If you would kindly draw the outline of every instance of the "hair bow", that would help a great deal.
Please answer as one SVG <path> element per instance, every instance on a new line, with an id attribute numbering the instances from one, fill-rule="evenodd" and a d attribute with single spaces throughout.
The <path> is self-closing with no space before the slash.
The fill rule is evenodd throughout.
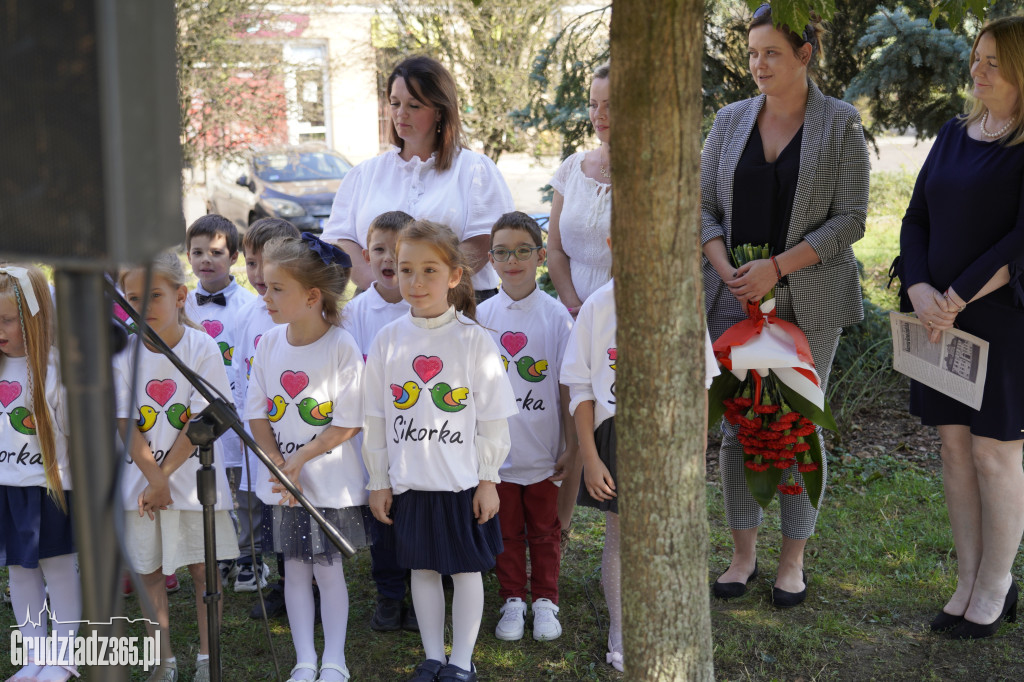
<path id="1" fill-rule="evenodd" d="M 33 287 L 26 268 L 14 266 L 0 266 L 0 273 L 6 274 L 15 279 L 22 298 L 27 305 L 31 316 L 37 314 L 39 310 L 39 304 L 36 298 Z"/>
<path id="2" fill-rule="evenodd" d="M 318 255 L 326 265 L 336 264 L 349 269 L 352 265 L 350 257 L 341 249 L 323 241 L 310 232 L 302 232 L 302 239 L 307 245 L 309 249 Z"/>

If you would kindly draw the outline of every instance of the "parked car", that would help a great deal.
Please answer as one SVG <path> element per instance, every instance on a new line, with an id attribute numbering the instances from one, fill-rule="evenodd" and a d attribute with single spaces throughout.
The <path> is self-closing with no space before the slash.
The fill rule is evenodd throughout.
<path id="1" fill-rule="evenodd" d="M 230 219 L 243 231 L 256 220 L 265 217 L 275 217 L 288 220 L 301 230 L 320 234 L 330 214 L 333 199 L 342 179 L 353 166 L 345 157 L 321 144 L 261 148 L 248 151 L 239 159 L 229 159 L 222 162 L 215 173 L 209 176 L 206 187 L 207 196 L 206 203 L 207 212 L 220 214 Z"/>

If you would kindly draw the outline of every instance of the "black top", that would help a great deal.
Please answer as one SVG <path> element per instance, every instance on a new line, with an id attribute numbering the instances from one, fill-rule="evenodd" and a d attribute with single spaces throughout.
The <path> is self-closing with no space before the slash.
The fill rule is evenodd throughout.
<path id="1" fill-rule="evenodd" d="M 775 161 L 770 163 L 766 161 L 758 126 L 755 125 L 738 163 L 734 177 L 732 232 L 731 244 L 735 246 L 746 243 L 757 244 L 770 244 L 773 256 L 785 251 L 786 235 L 790 221 L 799 173 L 803 125 L 797 132 Z"/>

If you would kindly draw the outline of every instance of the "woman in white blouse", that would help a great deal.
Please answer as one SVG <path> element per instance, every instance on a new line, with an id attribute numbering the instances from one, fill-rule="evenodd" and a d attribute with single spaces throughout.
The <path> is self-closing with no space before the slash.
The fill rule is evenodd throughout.
<path id="1" fill-rule="evenodd" d="M 609 244 L 611 216 L 611 178 L 609 153 L 610 119 L 609 96 L 609 64 L 605 63 L 595 70 L 590 88 L 589 117 L 601 145 L 597 149 L 573 154 L 563 162 L 550 182 L 554 190 L 548 231 L 547 258 L 550 277 L 560 300 L 575 318 L 584 300 L 611 279 L 612 254 Z M 564 550 L 579 488 L 583 460 L 579 458 L 558 492 L 558 512 L 562 527 L 562 542 Z"/>
<path id="2" fill-rule="evenodd" d="M 418 56 L 406 59 L 396 66 L 388 78 L 386 90 L 390 106 L 389 140 L 394 146 L 385 153 L 361 163 L 348 173 L 337 192 L 323 238 L 336 244 L 350 255 L 353 263 L 352 280 L 364 291 L 372 282 L 372 274 L 362 255 L 369 225 L 374 218 L 387 211 L 402 210 L 418 219 L 428 219 L 449 226 L 459 238 L 474 270 L 473 283 L 479 301 L 497 292 L 498 278 L 487 258 L 491 228 L 499 216 L 514 209 L 511 194 L 495 164 L 486 156 L 466 149 L 454 79 L 442 65 L 429 57 Z"/>
<path id="3" fill-rule="evenodd" d="M 609 153 L 610 120 L 609 97 L 609 66 L 606 62 L 594 72 L 590 90 L 589 117 L 601 146 L 594 150 L 575 153 L 563 162 L 550 182 L 554 190 L 548 233 L 548 264 L 550 276 L 560 299 L 574 316 L 582 303 L 591 293 L 608 282 L 611 277 L 612 254 L 606 240 L 610 237 L 611 207 L 611 179 Z"/>

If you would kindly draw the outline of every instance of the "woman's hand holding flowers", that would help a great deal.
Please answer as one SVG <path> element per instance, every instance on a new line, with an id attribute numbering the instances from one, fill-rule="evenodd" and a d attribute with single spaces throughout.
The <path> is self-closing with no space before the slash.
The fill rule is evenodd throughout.
<path id="1" fill-rule="evenodd" d="M 748 301 L 758 303 L 775 287 L 779 280 L 775 268 L 770 259 L 757 259 L 746 263 L 735 269 L 735 275 L 732 280 L 724 280 L 730 291 L 739 302 L 745 306 Z"/>

